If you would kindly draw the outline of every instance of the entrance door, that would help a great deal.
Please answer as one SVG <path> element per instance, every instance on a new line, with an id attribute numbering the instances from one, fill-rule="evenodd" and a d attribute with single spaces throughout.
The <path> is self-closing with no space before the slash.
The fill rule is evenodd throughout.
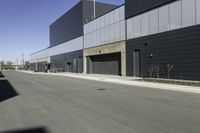
<path id="1" fill-rule="evenodd" d="M 135 77 L 139 77 L 140 75 L 140 50 L 134 50 L 133 55 L 133 76 Z"/>
<path id="2" fill-rule="evenodd" d="M 76 73 L 77 73 L 77 58 L 74 58 L 73 61 L 73 72 Z"/>

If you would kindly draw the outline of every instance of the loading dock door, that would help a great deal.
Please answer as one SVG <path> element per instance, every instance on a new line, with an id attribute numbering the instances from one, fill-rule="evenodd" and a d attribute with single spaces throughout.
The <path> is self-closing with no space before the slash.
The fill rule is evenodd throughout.
<path id="1" fill-rule="evenodd" d="M 119 53 L 115 53 L 111 54 L 101 55 L 94 56 L 90 56 L 88 60 L 91 60 L 88 63 L 89 73 L 97 74 L 101 74 L 116 75 L 121 75 L 121 54 Z"/>

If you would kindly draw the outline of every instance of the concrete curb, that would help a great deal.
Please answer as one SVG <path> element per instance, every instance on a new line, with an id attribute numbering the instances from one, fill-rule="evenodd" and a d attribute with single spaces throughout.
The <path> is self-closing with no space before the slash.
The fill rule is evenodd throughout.
<path id="1" fill-rule="evenodd" d="M 31 74 L 49 75 L 63 76 L 75 78 L 90 80 L 105 82 L 118 84 L 134 86 L 145 87 L 157 89 L 163 90 L 167 90 L 183 92 L 191 93 L 200 94 L 200 87 L 187 86 L 183 85 L 176 85 L 160 83 L 156 83 L 141 81 L 136 81 L 128 79 L 127 80 L 123 79 L 116 79 L 109 77 L 100 77 L 94 76 L 88 75 L 90 76 L 78 74 L 62 73 L 44 73 L 36 72 L 38 73 L 27 71 L 20 71 L 18 72 L 23 72 Z"/>

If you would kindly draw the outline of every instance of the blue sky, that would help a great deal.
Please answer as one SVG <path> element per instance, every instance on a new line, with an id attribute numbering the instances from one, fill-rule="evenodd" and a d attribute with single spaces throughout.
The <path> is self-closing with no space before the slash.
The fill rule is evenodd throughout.
<path id="1" fill-rule="evenodd" d="M 81 0 L 0 0 L 0 60 L 8 60 L 16 62 L 17 58 L 21 59 L 22 53 L 23 52 L 26 59 L 28 59 L 28 55 L 39 50 L 47 48 L 49 45 L 49 25 L 51 24 L 68 10 Z M 122 4 L 124 0 L 97 0 L 97 1 L 116 4 Z"/>

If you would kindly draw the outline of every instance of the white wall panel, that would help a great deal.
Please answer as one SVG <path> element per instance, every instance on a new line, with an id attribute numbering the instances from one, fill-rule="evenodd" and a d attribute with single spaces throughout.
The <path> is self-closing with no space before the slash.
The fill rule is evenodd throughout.
<path id="1" fill-rule="evenodd" d="M 114 12 L 110 12 L 109 15 L 110 22 L 109 20 L 110 24 L 112 24 L 114 23 Z"/>
<path id="2" fill-rule="evenodd" d="M 102 17 L 100 17 L 101 24 L 100 28 L 103 28 L 105 25 L 105 19 L 103 15 Z"/>
<path id="3" fill-rule="evenodd" d="M 104 37 L 105 39 L 104 30 L 102 27 L 101 30 L 101 43 L 99 44 L 104 44 Z"/>
<path id="4" fill-rule="evenodd" d="M 113 42 L 121 40 L 120 39 L 120 22 L 116 23 L 115 24 L 115 40 Z M 111 41 L 112 41 L 112 40 L 111 39 Z"/>
<path id="5" fill-rule="evenodd" d="M 176 29 L 181 28 L 181 1 L 176 1 L 178 2 L 175 2 L 169 5 L 170 13 L 170 30 L 172 30 Z"/>
<path id="6" fill-rule="evenodd" d="M 118 22 L 119 20 L 120 22 L 120 8 L 119 8 L 115 10 L 114 11 L 114 23 Z"/>
<path id="7" fill-rule="evenodd" d="M 149 24 L 149 13 L 144 13 L 146 14 L 142 14 L 141 17 L 141 35 L 144 36 L 149 34 L 149 27 L 150 29 Z"/>
<path id="8" fill-rule="evenodd" d="M 40 51 L 29 56 L 29 59 L 32 60 L 38 59 L 45 58 L 49 57 L 49 49 L 45 49 L 45 50 Z"/>
<path id="9" fill-rule="evenodd" d="M 113 24 L 111 25 L 110 26 L 110 40 L 114 40 L 115 36 L 114 38 L 114 24 Z"/>
<path id="10" fill-rule="evenodd" d="M 126 28 L 125 24 L 125 20 L 123 21 L 121 21 L 120 24 L 120 40 L 118 41 L 123 40 L 127 39 L 126 38 L 126 31 L 125 26 Z"/>
<path id="11" fill-rule="evenodd" d="M 134 19 L 133 29 L 134 33 L 134 37 L 138 37 L 141 36 L 141 17 L 140 16 L 136 16 Z"/>
<path id="12" fill-rule="evenodd" d="M 132 19 L 133 18 L 129 19 L 125 22 L 127 22 L 127 39 L 131 39 L 132 37 L 132 30 L 133 26 L 132 21 Z"/>
<path id="13" fill-rule="evenodd" d="M 150 32 L 151 34 L 158 33 L 158 20 L 159 22 L 158 17 L 158 9 L 156 9 L 151 11 L 150 12 Z"/>
<path id="14" fill-rule="evenodd" d="M 195 24 L 195 0 L 182 0 L 182 27 L 185 27 L 190 26 Z"/>
<path id="15" fill-rule="evenodd" d="M 84 48 L 87 48 L 102 45 L 110 43 L 115 43 L 113 42 L 125 40 L 125 17 L 124 6 L 121 7 L 114 10 L 109 13 L 102 16 L 93 21 L 86 24 L 85 23 L 84 30 L 84 37 L 88 38 L 90 39 L 84 39 Z"/>
<path id="16" fill-rule="evenodd" d="M 200 0 L 196 0 L 196 24 L 200 24 Z"/>
<path id="17" fill-rule="evenodd" d="M 97 44 L 94 44 L 94 46 L 98 46 L 96 45 L 101 43 L 101 33 L 100 28 L 97 32 Z"/>
<path id="18" fill-rule="evenodd" d="M 109 43 L 110 38 L 109 35 L 109 26 L 106 26 L 105 37 L 105 43 Z"/>
<path id="19" fill-rule="evenodd" d="M 122 5 L 122 7 L 120 7 L 119 11 L 120 9 L 120 20 L 124 20 L 125 18 L 125 9 Z"/>
<path id="20" fill-rule="evenodd" d="M 170 30 L 169 29 L 169 5 L 165 6 L 164 6 L 160 8 L 159 9 L 159 32 L 162 32 Z"/>
<path id="21" fill-rule="evenodd" d="M 109 15 L 110 14 L 106 14 L 105 17 L 105 26 L 108 26 L 110 24 L 109 20 L 110 22 Z"/>
<path id="22" fill-rule="evenodd" d="M 49 55 L 52 56 L 58 55 L 61 54 L 75 51 L 80 50 L 84 49 L 83 48 L 83 36 L 72 40 L 56 46 L 51 48 L 49 48 Z"/>

